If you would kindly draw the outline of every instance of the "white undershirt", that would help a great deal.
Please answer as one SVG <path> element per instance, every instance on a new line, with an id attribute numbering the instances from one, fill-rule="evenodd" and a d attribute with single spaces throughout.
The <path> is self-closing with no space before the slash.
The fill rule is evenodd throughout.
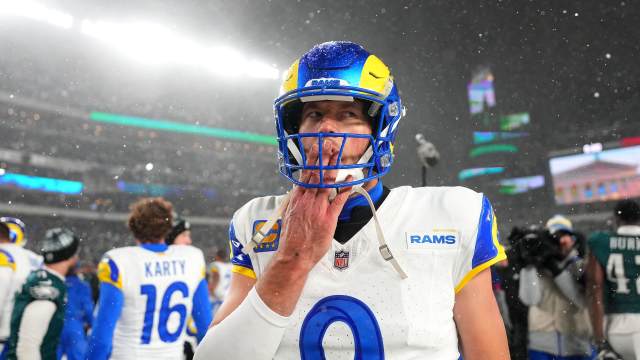
<path id="1" fill-rule="evenodd" d="M 18 359 L 33 360 L 41 360 L 40 348 L 44 338 L 49 328 L 51 320 L 55 313 L 57 307 L 55 303 L 48 300 L 35 300 L 28 304 L 24 310 L 20 324 L 17 348 L 16 350 Z M 53 269 L 46 267 L 46 271 L 64 281 L 65 277 Z"/>
<path id="2" fill-rule="evenodd" d="M 49 326 L 51 320 L 56 310 L 56 306 L 54 302 L 46 300 L 37 300 L 28 304 L 23 312 L 22 319 L 20 324 L 18 341 L 17 346 L 17 358 L 28 360 L 41 360 L 40 348 Z"/>

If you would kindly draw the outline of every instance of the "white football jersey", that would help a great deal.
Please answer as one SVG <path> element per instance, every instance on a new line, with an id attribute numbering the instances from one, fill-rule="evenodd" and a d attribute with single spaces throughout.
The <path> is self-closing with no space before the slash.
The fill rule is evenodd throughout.
<path id="1" fill-rule="evenodd" d="M 124 296 L 124 304 L 114 332 L 112 350 L 110 359 L 178 359 L 182 358 L 186 322 L 192 310 L 192 298 L 204 276 L 205 263 L 202 251 L 190 245 L 170 245 L 165 252 L 154 252 L 139 246 L 133 246 L 114 249 L 106 253 L 99 266 L 98 276 L 101 281 L 109 283 L 121 290 Z"/>
<path id="2" fill-rule="evenodd" d="M 19 292 L 30 272 L 39 268 L 42 266 L 42 257 L 18 245 L 11 243 L 2 243 L 0 246 L 0 334 L 0 340 L 8 339 L 10 332 L 10 323 L 14 300 L 15 293 Z"/>
<path id="3" fill-rule="evenodd" d="M 230 286 L 231 276 L 231 271 L 232 267 L 231 263 L 219 261 L 213 261 L 209 266 L 209 272 L 215 272 L 219 274 L 219 281 L 214 293 L 215 300 L 224 301 L 225 298 Z"/>
<path id="4" fill-rule="evenodd" d="M 414 188 L 402 187 L 392 190 L 377 211 L 388 246 L 408 275 L 404 281 L 390 264 L 383 259 L 378 249 L 373 218 L 344 245 L 335 240 L 326 255 L 312 270 L 276 354 L 275 359 L 321 358 L 322 353 L 329 359 L 433 359 L 458 359 L 458 338 L 453 316 L 455 294 L 476 274 L 506 257 L 502 246 L 498 243 L 497 224 L 490 203 L 483 195 L 461 187 Z M 233 272 L 260 279 L 278 247 L 280 236 L 280 221 L 275 225 L 262 243 L 246 256 L 241 251 L 253 234 L 273 213 L 282 198 L 273 196 L 254 199 L 236 212 L 231 224 L 230 235 L 233 253 Z"/>

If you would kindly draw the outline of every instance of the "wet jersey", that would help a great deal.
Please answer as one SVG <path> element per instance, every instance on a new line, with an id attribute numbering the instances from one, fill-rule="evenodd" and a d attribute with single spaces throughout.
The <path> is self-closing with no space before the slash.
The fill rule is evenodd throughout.
<path id="1" fill-rule="evenodd" d="M 373 218 L 343 245 L 334 239 L 329 251 L 312 270 L 276 354 L 275 359 L 319 358 L 323 354 L 332 359 L 383 359 L 458 359 L 458 340 L 453 314 L 455 296 L 476 274 L 506 257 L 498 241 L 497 224 L 490 203 L 483 195 L 461 187 L 423 188 L 400 187 L 392 190 L 377 211 L 388 246 L 408 275 L 404 281 L 391 265 L 383 259 L 379 251 Z M 280 221 L 271 228 L 263 242 L 246 256 L 241 250 L 278 207 L 282 197 L 271 196 L 252 200 L 235 213 L 230 228 L 233 272 L 260 279 L 279 246 L 280 236 Z"/>
<path id="2" fill-rule="evenodd" d="M 202 251 L 192 246 L 182 245 L 146 244 L 142 246 L 134 246 L 115 249 L 106 253 L 98 267 L 98 275 L 101 282 L 101 292 L 97 315 L 87 357 L 93 359 L 179 359 L 182 355 L 186 321 L 190 314 L 198 321 L 211 318 L 206 283 L 204 279 L 205 263 Z M 203 297 L 206 304 L 200 304 L 194 299 Z M 208 316 L 203 316 L 203 311 L 209 312 Z M 207 328 L 208 322 L 200 326 Z"/>
<path id="3" fill-rule="evenodd" d="M 53 273 L 49 270 L 41 269 L 36 271 L 31 272 L 26 281 L 23 285 L 20 293 L 16 295 L 14 307 L 11 320 L 11 336 L 9 342 L 8 359 L 17 359 L 17 346 L 21 335 L 19 330 L 24 312 L 28 305 L 34 301 L 50 301 L 54 303 L 56 309 L 52 317 L 48 323 L 42 323 L 41 326 L 48 327 L 40 347 L 40 354 L 42 359 L 57 359 L 57 348 L 64 321 L 64 317 L 66 298 L 66 286 L 63 278 L 59 275 Z"/>
<path id="4" fill-rule="evenodd" d="M 605 313 L 640 313 L 640 234 L 635 235 L 604 232 L 600 232 L 592 235 L 589 240 L 589 246 L 594 256 L 605 271 L 606 279 L 604 290 L 605 308 Z"/>
<path id="5" fill-rule="evenodd" d="M 10 334 L 10 324 L 15 294 L 19 292 L 31 271 L 35 270 L 41 267 L 43 258 L 20 246 L 10 243 L 2 243 L 0 246 L 0 340 L 7 340 Z"/>

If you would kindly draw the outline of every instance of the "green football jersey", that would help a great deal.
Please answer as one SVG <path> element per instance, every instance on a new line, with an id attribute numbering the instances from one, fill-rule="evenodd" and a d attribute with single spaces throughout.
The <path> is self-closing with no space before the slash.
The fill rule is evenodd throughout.
<path id="1" fill-rule="evenodd" d="M 640 236 L 626 236 L 605 232 L 592 234 L 589 240 L 589 244 L 591 251 L 604 270 L 606 279 L 604 289 L 605 313 L 640 313 Z"/>
<path id="2" fill-rule="evenodd" d="M 53 359 L 57 358 L 56 350 L 59 342 L 60 336 L 64 321 L 64 309 L 66 301 L 66 286 L 64 281 L 59 277 L 44 269 L 40 269 L 30 273 L 19 294 L 16 295 L 15 302 L 11 319 L 11 334 L 9 342 L 8 359 L 12 360 L 16 359 L 16 353 L 18 340 L 20 336 L 19 330 L 23 314 L 25 309 L 31 302 L 39 300 L 52 301 L 56 306 L 56 311 L 48 324 L 41 324 L 48 327 L 40 348 L 40 353 L 43 360 Z"/>

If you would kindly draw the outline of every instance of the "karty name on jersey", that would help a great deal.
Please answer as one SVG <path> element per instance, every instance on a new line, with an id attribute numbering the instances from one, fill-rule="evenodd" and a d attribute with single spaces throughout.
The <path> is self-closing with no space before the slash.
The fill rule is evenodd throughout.
<path id="1" fill-rule="evenodd" d="M 161 261 L 146 262 L 144 263 L 145 271 L 145 277 L 149 278 L 150 277 L 168 276 L 183 275 L 185 274 L 185 260 L 165 260 Z"/>

